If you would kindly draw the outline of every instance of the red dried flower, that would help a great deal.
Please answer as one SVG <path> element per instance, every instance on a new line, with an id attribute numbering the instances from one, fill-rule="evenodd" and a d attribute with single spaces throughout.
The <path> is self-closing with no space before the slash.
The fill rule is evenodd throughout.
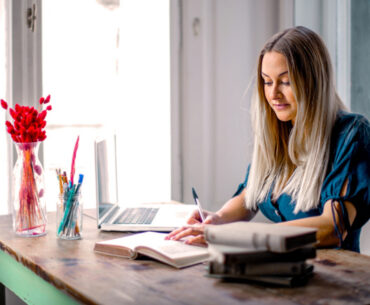
<path id="1" fill-rule="evenodd" d="M 48 111 L 44 110 L 38 115 L 38 117 L 40 120 L 44 120 L 46 116 L 47 112 Z"/>
<path id="2" fill-rule="evenodd" d="M 45 100 L 44 103 L 45 104 L 49 103 L 50 101 L 50 95 L 48 95 Z"/>
<path id="3" fill-rule="evenodd" d="M 46 133 L 43 129 L 46 125 L 45 119 L 47 112 L 52 110 L 52 106 L 48 105 L 45 110 L 39 112 L 35 107 L 21 106 L 18 104 L 15 105 L 14 109 L 10 108 L 8 109 L 8 105 L 4 100 L 1 100 L 1 105 L 5 110 L 9 109 L 8 110 L 10 115 L 14 120 L 13 125 L 10 121 L 6 121 L 5 123 L 7 131 L 15 142 L 19 142 L 26 143 L 33 142 L 42 141 L 46 139 Z M 40 105 L 45 104 L 50 102 L 50 94 L 45 98 L 41 97 L 39 100 Z"/>
<path id="4" fill-rule="evenodd" d="M 1 101 L 1 105 L 3 109 L 4 107 L 5 111 L 8 107 L 8 104 L 6 102 L 6 100 L 5 102 L 2 98 Z"/>
<path id="5" fill-rule="evenodd" d="M 17 120 L 17 113 L 11 108 L 10 107 L 9 112 L 11 116 L 14 120 Z"/>

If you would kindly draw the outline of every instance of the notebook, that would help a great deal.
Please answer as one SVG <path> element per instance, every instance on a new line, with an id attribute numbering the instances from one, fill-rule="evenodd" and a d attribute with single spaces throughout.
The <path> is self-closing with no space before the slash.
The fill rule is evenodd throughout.
<path id="1" fill-rule="evenodd" d="M 120 204 L 118 198 L 118 194 L 116 148 L 116 138 L 114 134 L 113 136 L 95 139 L 95 155 L 96 177 L 96 197 L 97 225 L 99 229 L 107 231 L 126 231 L 130 232 L 145 231 L 150 231 L 169 232 L 180 226 L 185 225 L 187 220 L 191 213 L 197 207 L 194 205 L 190 205 L 173 202 L 174 203 L 161 203 L 126 204 Z"/>

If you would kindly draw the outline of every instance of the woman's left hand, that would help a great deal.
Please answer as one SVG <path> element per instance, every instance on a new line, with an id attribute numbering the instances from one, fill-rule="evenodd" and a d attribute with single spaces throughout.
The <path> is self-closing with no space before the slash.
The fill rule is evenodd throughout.
<path id="1" fill-rule="evenodd" d="M 206 241 L 204 235 L 204 228 L 205 224 L 201 223 L 200 224 L 188 225 L 179 228 L 173 231 L 166 236 L 165 239 L 170 240 L 179 240 L 185 237 L 188 237 L 185 242 L 187 244 L 206 244 Z M 192 236 L 190 237 L 187 236 Z"/>

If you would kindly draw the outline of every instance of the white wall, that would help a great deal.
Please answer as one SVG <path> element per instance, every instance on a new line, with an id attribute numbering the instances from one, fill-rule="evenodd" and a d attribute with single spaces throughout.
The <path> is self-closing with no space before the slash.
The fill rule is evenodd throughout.
<path id="1" fill-rule="evenodd" d="M 246 168 L 250 160 L 252 146 L 249 119 L 249 92 L 243 97 L 245 91 L 255 74 L 257 54 L 264 43 L 279 27 L 278 2 L 272 0 L 254 1 L 237 0 L 229 1 L 191 0 L 182 2 L 182 35 L 181 39 L 182 51 L 180 58 L 182 71 L 181 82 L 180 119 L 178 123 L 181 139 L 180 143 L 182 155 L 178 156 L 181 160 L 182 189 L 175 190 L 174 197 L 188 203 L 192 203 L 191 187 L 195 187 L 206 209 L 216 210 L 233 195 L 238 185 L 244 178 Z M 255 12 L 264 12 L 263 16 Z"/>

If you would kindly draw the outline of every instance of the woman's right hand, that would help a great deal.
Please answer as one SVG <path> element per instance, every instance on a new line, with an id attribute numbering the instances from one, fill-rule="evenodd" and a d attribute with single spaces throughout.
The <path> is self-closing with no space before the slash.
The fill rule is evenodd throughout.
<path id="1" fill-rule="evenodd" d="M 198 209 L 195 209 L 187 220 L 187 224 L 191 224 L 189 225 L 195 224 L 199 224 L 203 223 L 204 224 L 221 224 L 222 222 L 221 218 L 220 217 L 217 213 L 211 212 L 204 210 L 203 211 L 205 218 L 204 223 L 202 220 Z"/>
<path id="2" fill-rule="evenodd" d="M 227 201 L 222 208 L 215 213 L 203 210 L 205 220 L 202 222 L 199 211 L 198 209 L 194 210 L 187 221 L 187 225 L 173 231 L 166 236 L 166 239 L 178 240 L 187 236 L 186 243 L 190 244 L 195 243 L 201 243 L 206 244 L 204 233 L 204 227 L 208 224 L 220 224 L 244 220 L 243 221 L 252 219 L 256 212 L 245 208 L 245 188 L 240 194 Z"/>

